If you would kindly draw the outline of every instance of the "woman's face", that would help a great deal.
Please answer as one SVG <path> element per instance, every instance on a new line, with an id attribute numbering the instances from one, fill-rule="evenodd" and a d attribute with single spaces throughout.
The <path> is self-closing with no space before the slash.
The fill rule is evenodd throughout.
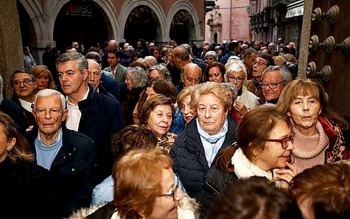
<path id="1" fill-rule="evenodd" d="M 209 81 L 219 82 L 223 82 L 223 77 L 221 72 L 220 71 L 219 67 L 215 66 L 211 68 L 210 68 L 208 73 L 208 77 Z"/>
<path id="2" fill-rule="evenodd" d="M 226 117 L 228 113 L 227 110 L 225 111 L 224 107 L 220 99 L 217 98 L 214 94 L 210 93 L 210 94 L 201 95 L 198 102 L 197 110 L 198 120 L 201 127 L 201 128 L 209 134 L 212 135 L 219 133 L 224 123 Z"/>
<path id="3" fill-rule="evenodd" d="M 290 162 L 291 153 L 294 147 L 291 141 L 288 141 L 287 146 L 284 150 L 280 142 L 266 141 L 265 147 L 263 151 L 261 152 L 253 150 L 254 156 L 258 158 L 255 165 L 261 169 L 267 171 L 274 168 L 282 168 L 286 167 L 286 161 Z M 275 126 L 271 131 L 267 139 L 282 139 L 291 135 L 291 129 L 288 125 L 284 120 L 278 120 Z"/>
<path id="4" fill-rule="evenodd" d="M 37 86 L 37 90 L 40 90 L 48 88 L 49 84 L 49 75 L 46 73 L 41 75 L 37 77 L 36 78 Z"/>
<path id="5" fill-rule="evenodd" d="M 178 219 L 177 208 L 179 200 L 183 199 L 184 195 L 182 190 L 178 188 L 177 187 L 175 180 L 174 174 L 171 168 L 167 168 L 169 169 L 163 169 L 162 173 L 161 190 L 160 196 L 156 199 L 154 207 L 152 212 L 151 215 L 145 217 L 151 219 Z M 172 195 L 168 195 L 172 193 L 174 194 Z M 162 195 L 162 194 L 166 194 L 167 195 Z"/>
<path id="6" fill-rule="evenodd" d="M 205 57 L 205 63 L 208 64 L 214 61 L 216 61 L 216 58 L 213 56 L 209 55 Z"/>
<path id="7" fill-rule="evenodd" d="M 15 137 L 9 140 L 8 139 L 4 131 L 4 126 L 1 122 L 0 125 L 0 163 L 7 157 L 8 153 L 8 149 L 13 147 L 16 141 Z"/>
<path id="8" fill-rule="evenodd" d="M 169 105 L 159 105 L 153 109 L 151 112 L 147 121 L 147 124 L 150 129 L 154 131 L 157 136 L 158 137 L 162 137 L 166 135 L 169 130 L 172 123 L 172 113 L 171 106 Z"/>
<path id="9" fill-rule="evenodd" d="M 227 78 L 228 82 L 234 84 L 236 86 L 237 90 L 240 90 L 242 88 L 244 79 L 245 79 L 244 75 L 245 75 L 243 71 L 237 72 L 231 71 L 233 72 L 227 72 L 226 75 L 227 73 Z"/>
<path id="10" fill-rule="evenodd" d="M 310 96 L 297 96 L 292 102 L 290 106 L 289 112 L 287 112 L 288 116 L 290 116 L 294 122 L 296 128 L 302 133 L 306 135 L 311 135 L 315 134 L 316 130 L 316 124 L 318 117 L 322 110 L 320 102 L 314 97 Z"/>
<path id="11" fill-rule="evenodd" d="M 192 120 L 195 115 L 195 110 L 191 109 L 190 103 L 191 101 L 191 96 L 189 95 L 187 96 L 186 96 L 182 102 L 183 103 L 179 106 L 183 117 L 186 123 L 188 123 Z"/>
<path id="12" fill-rule="evenodd" d="M 126 74 L 125 84 L 126 84 L 127 89 L 132 89 L 133 87 L 133 82 L 130 76 L 128 75 L 130 74 Z"/>

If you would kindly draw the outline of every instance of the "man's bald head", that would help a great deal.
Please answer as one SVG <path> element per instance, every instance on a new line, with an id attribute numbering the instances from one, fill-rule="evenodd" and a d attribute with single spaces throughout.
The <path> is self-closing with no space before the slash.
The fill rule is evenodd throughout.
<path id="1" fill-rule="evenodd" d="M 182 76 L 181 79 L 183 83 L 184 87 L 195 85 L 199 83 L 200 82 L 201 74 L 201 69 L 197 64 L 191 63 L 189 63 L 185 65 L 182 72 Z"/>
<path id="2" fill-rule="evenodd" d="M 111 50 L 117 50 L 118 48 L 118 42 L 115 40 L 110 40 L 108 43 L 108 49 Z"/>

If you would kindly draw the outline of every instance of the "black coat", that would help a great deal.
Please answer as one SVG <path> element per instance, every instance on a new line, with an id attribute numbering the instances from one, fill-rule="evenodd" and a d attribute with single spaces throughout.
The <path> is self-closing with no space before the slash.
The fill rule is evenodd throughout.
<path id="1" fill-rule="evenodd" d="M 206 158 L 205 153 L 198 131 L 196 123 L 196 117 L 189 122 L 184 131 L 179 134 L 170 152 L 170 154 L 174 161 L 173 169 L 175 173 L 179 176 L 184 187 L 189 196 L 198 200 L 199 200 L 203 185 L 204 185 L 204 180 L 203 178 L 205 174 L 209 169 L 208 163 Z M 228 130 L 224 141 L 219 151 L 236 141 L 236 136 L 235 134 L 237 126 L 236 122 L 230 119 L 229 118 L 228 126 Z"/>
<path id="2" fill-rule="evenodd" d="M 67 217 L 74 211 L 80 208 L 89 206 L 91 202 L 92 192 L 93 189 L 97 183 L 97 173 L 95 165 L 96 161 L 96 149 L 93 140 L 87 136 L 81 133 L 67 129 L 65 126 L 62 126 L 62 134 L 63 140 L 62 145 L 51 166 L 50 173 L 51 177 L 50 182 L 50 200 L 48 200 L 51 206 L 55 207 L 50 218 L 58 218 Z M 38 134 L 37 126 L 26 136 L 32 150 L 36 154 L 34 142 Z"/>

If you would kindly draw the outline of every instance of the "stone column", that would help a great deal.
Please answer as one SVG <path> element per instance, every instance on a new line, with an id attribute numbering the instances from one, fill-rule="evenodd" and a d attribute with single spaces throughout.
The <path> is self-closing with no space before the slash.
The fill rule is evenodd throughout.
<path id="1" fill-rule="evenodd" d="M 7 0 L 5 1 L 0 1 L 0 73 L 3 78 L 4 84 L 4 98 L 10 98 L 12 95 L 12 90 L 9 82 L 9 78 L 13 71 L 24 66 L 24 59 L 23 54 L 21 33 L 18 13 L 17 11 L 16 0 Z"/>

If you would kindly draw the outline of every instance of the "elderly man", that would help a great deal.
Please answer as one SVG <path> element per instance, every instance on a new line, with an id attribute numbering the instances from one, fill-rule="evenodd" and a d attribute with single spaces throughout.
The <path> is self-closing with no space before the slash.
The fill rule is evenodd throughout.
<path id="1" fill-rule="evenodd" d="M 49 193 L 51 198 L 47 200 L 53 207 L 52 218 L 66 218 L 76 210 L 82 207 L 87 207 L 90 203 L 93 189 L 97 182 L 96 180 L 97 174 L 95 165 L 96 155 L 95 145 L 92 139 L 81 133 L 69 130 L 65 127 L 64 122 L 68 114 L 66 107 L 65 98 L 60 92 L 50 89 L 45 89 L 40 91 L 36 94 L 32 112 L 38 125 L 28 134 L 27 139 L 36 158 L 36 163 L 41 166 L 50 171 L 51 176 L 48 182 Z"/>
<path id="2" fill-rule="evenodd" d="M 200 67 L 196 64 L 192 63 L 188 63 L 183 67 L 181 75 L 181 83 L 179 83 L 176 87 L 177 94 L 179 94 L 183 88 L 184 87 L 186 87 L 198 84 L 200 83 L 200 79 L 202 75 L 202 72 Z"/>
<path id="3" fill-rule="evenodd" d="M 34 102 L 34 98 L 36 87 L 37 86 L 35 76 L 31 72 L 24 69 L 19 69 L 14 71 L 10 78 L 10 82 L 13 89 L 13 93 L 12 100 L 4 99 L 1 104 L 1 111 L 6 113 L 12 117 L 22 133 L 24 133 L 32 128 L 35 123 L 35 119 L 31 112 L 32 110 L 32 103 Z"/>
<path id="4" fill-rule="evenodd" d="M 276 104 L 283 89 L 286 84 L 290 82 L 292 78 L 291 74 L 288 69 L 282 66 L 270 66 L 265 69 L 265 70 L 262 75 L 262 79 L 260 83 L 260 86 L 262 90 L 266 103 L 275 104 Z"/>
<path id="5" fill-rule="evenodd" d="M 56 59 L 56 64 L 62 91 L 66 96 L 68 112 L 68 118 L 66 122 L 66 128 L 84 133 L 95 141 L 97 154 L 97 160 L 96 164 L 98 167 L 99 179 L 101 180 L 107 177 L 111 172 L 114 160 L 110 147 L 111 143 L 111 136 L 124 128 L 124 119 L 120 103 L 115 98 L 95 92 L 92 86 L 87 84 L 89 72 L 88 69 L 88 63 L 86 57 L 79 53 L 64 53 Z"/>
<path id="6" fill-rule="evenodd" d="M 120 88 L 117 81 L 116 81 L 112 78 L 108 76 L 103 72 L 101 70 L 101 59 L 100 55 L 96 52 L 91 51 L 85 55 L 87 59 L 88 63 L 89 77 L 89 83 L 96 91 L 106 95 L 110 95 L 114 96 L 119 102 L 120 94 Z"/>

